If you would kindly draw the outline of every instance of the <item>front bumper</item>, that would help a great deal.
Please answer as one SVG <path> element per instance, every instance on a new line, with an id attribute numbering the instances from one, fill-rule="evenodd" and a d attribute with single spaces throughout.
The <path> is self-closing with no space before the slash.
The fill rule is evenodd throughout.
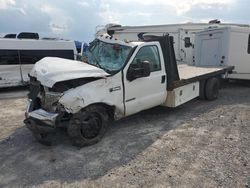
<path id="1" fill-rule="evenodd" d="M 48 112 L 42 109 L 39 109 L 32 111 L 32 101 L 33 100 L 29 99 L 27 105 L 26 112 L 25 114 L 26 118 L 24 121 L 24 122 L 29 129 L 34 132 L 37 133 L 53 132 L 55 130 L 57 118 L 59 114 L 58 113 L 54 113 Z"/>

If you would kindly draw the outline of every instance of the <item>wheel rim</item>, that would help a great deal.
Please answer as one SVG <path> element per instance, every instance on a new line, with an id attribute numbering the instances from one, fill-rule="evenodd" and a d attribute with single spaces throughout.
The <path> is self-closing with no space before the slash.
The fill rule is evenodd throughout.
<path id="1" fill-rule="evenodd" d="M 102 127 L 102 121 L 100 115 L 96 113 L 90 113 L 86 118 L 82 119 L 81 120 L 81 135 L 85 138 L 90 139 L 94 138 L 99 135 L 100 132 Z"/>

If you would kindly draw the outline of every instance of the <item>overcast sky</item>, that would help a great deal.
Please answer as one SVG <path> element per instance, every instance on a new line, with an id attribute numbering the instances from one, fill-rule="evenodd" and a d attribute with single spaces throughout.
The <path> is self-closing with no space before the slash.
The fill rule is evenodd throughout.
<path id="1" fill-rule="evenodd" d="M 174 23 L 197 22 L 207 22 L 212 19 L 218 19 L 225 22 L 250 24 L 250 0 L 52 0 L 0 0 L 0 33 L 14 33 L 24 31 L 38 32 L 44 36 L 56 36 L 64 38 L 89 42 L 93 39 L 97 28 L 108 23 L 115 23 L 123 25 L 141 25 L 164 24 Z"/>

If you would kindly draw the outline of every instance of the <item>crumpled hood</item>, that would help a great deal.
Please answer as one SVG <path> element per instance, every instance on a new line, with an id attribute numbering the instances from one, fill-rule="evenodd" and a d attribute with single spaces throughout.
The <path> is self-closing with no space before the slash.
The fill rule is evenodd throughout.
<path id="1" fill-rule="evenodd" d="M 83 62 L 54 57 L 45 57 L 36 63 L 30 73 L 31 76 L 35 77 L 40 81 L 42 85 L 44 85 L 48 87 L 53 87 L 54 84 L 61 81 L 71 80 L 74 79 L 88 77 L 105 77 L 109 75 L 108 73 L 101 69 Z"/>

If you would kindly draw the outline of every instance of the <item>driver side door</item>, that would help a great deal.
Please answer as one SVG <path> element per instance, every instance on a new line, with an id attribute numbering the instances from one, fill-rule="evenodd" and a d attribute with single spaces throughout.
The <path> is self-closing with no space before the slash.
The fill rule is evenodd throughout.
<path id="1" fill-rule="evenodd" d="M 166 88 L 166 75 L 163 58 L 161 54 L 160 47 L 158 43 L 157 44 L 147 45 L 142 46 L 138 49 L 137 49 L 135 53 L 130 60 L 127 66 L 124 70 L 124 84 L 125 92 L 124 91 L 125 114 L 127 116 L 136 113 L 143 110 L 148 109 L 161 104 L 165 101 L 167 93 Z M 131 67 L 135 67 L 143 61 L 148 61 L 150 65 L 150 75 L 146 77 L 140 77 L 130 81 L 127 78 L 128 72 Z"/>

